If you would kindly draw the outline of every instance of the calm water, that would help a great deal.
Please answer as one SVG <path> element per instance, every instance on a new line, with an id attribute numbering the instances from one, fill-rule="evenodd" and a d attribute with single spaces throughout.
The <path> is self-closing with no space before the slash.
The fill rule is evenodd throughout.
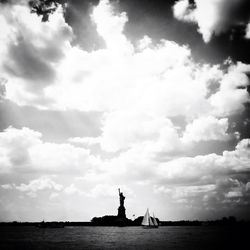
<path id="1" fill-rule="evenodd" d="M 195 249 L 199 250 L 206 249 L 249 249 L 250 243 L 248 239 L 250 237 L 247 229 L 228 227 L 196 226 L 192 227 L 184 226 L 177 226 L 161 227 L 157 229 L 144 229 L 140 227 L 76 227 L 54 228 L 49 228 L 43 229 L 30 226 L 24 227 L 0 227 L 0 249 L 89 249 L 175 249 Z M 249 246 L 243 248 L 245 243 Z"/>

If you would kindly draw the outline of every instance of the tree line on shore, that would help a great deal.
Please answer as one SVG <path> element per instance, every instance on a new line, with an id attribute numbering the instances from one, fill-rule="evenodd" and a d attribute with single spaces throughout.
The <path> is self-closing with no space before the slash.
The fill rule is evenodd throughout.
<path id="1" fill-rule="evenodd" d="M 42 223 L 46 223 L 44 225 L 48 227 L 71 226 L 119 226 L 119 221 L 117 221 L 117 216 L 111 215 L 107 215 L 102 217 L 94 217 L 90 222 L 64 221 L 30 222 L 20 222 L 16 221 L 10 222 L 0 222 L 0 226 L 38 226 Z M 237 220 L 233 215 L 228 217 L 224 217 L 220 219 L 214 220 L 208 220 L 204 221 L 194 220 L 165 221 L 160 221 L 156 218 L 161 226 L 234 226 L 238 225 L 242 226 L 246 225 L 250 225 L 250 220 Z M 126 219 L 125 223 L 121 224 L 121 226 L 140 226 L 143 218 L 143 216 L 139 216 L 134 220 Z"/>

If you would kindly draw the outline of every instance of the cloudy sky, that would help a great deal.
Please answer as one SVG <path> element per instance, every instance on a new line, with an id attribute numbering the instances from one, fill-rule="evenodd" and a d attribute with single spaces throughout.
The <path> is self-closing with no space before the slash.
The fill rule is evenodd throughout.
<path id="1" fill-rule="evenodd" d="M 231 215 L 249 220 L 250 196 L 250 100 L 249 96 L 250 54 L 250 8 L 248 0 L 170 0 L 166 1 L 152 0 L 79 0 L 61 1 L 56 10 L 44 21 L 42 16 L 32 12 L 27 0 L 13 0 L 0 2 L 0 221 L 76 220 L 88 222 L 92 217 L 118 213 L 118 186 L 126 197 L 125 204 L 128 217 L 143 215 L 148 207 L 162 220 L 201 219 L 213 219 Z"/>

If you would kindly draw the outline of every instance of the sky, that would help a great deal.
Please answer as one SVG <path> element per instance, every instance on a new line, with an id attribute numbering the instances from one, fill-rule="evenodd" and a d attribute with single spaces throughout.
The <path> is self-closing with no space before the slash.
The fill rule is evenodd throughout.
<path id="1" fill-rule="evenodd" d="M 0 2 L 0 221 L 32 221 L 51 220 L 88 221 L 95 216 L 116 215 L 119 204 L 118 187 L 124 193 L 127 218 L 131 218 L 143 215 L 148 207 L 161 220 L 198 220 L 216 219 L 226 216 L 234 216 L 240 219 L 249 219 L 250 195 L 250 101 L 249 93 L 250 59 L 250 14 L 249 1 L 241 0 L 171 0 L 167 1 L 133 0 L 83 0 L 62 0 L 54 12 L 50 14 L 47 21 L 42 20 L 42 16 L 32 12 L 27 0 L 12 0 Z"/>

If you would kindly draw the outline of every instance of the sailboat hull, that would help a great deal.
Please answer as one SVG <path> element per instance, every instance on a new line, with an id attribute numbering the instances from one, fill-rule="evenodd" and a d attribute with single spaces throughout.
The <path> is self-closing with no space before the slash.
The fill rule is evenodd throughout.
<path id="1" fill-rule="evenodd" d="M 154 229 L 159 227 L 157 226 L 142 226 L 142 228 L 147 229 Z"/>

